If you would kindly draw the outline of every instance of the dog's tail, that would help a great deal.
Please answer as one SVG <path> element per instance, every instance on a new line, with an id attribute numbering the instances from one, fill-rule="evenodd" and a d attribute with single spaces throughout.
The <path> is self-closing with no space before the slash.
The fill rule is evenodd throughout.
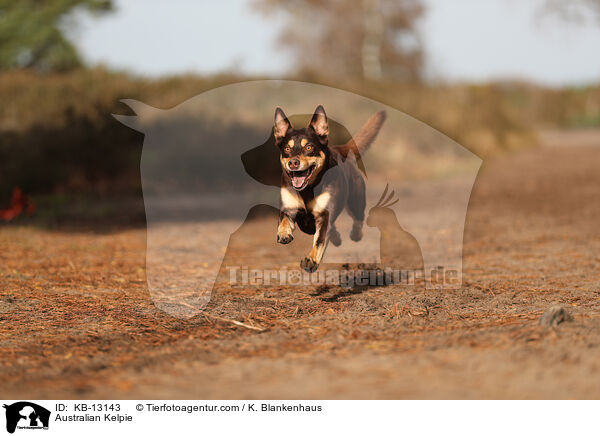
<path id="1" fill-rule="evenodd" d="M 385 111 L 379 111 L 370 117 L 367 121 L 350 141 L 343 145 L 334 147 L 334 148 L 338 150 L 343 157 L 346 158 L 351 150 L 355 154 L 356 159 L 360 159 L 360 156 L 366 152 L 372 143 L 373 143 L 387 116 Z"/>

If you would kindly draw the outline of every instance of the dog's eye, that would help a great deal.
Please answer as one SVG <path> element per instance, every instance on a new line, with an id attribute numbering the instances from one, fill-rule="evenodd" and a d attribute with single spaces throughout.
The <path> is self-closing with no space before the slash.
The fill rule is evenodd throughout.
<path id="1" fill-rule="evenodd" d="M 291 152 L 291 147 L 287 146 L 284 148 L 284 152 L 288 153 Z"/>
<path id="2" fill-rule="evenodd" d="M 305 146 L 305 150 L 309 152 L 312 151 L 313 147 L 312 145 L 308 144 Z"/>

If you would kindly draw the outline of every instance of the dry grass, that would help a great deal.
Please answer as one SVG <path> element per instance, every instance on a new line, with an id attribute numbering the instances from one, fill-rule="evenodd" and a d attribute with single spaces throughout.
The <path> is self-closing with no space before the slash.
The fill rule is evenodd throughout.
<path id="1" fill-rule="evenodd" d="M 375 287 L 352 293 L 338 288 L 291 287 L 216 289 L 207 313 L 188 320 L 175 319 L 155 309 L 146 288 L 144 264 L 145 230 L 137 229 L 100 234 L 88 232 L 60 232 L 22 226 L 4 227 L 0 232 L 0 382 L 4 397 L 25 396 L 37 398 L 552 398 L 598 398 L 599 318 L 597 314 L 599 243 L 594 237 L 600 213 L 597 166 L 599 147 L 553 147 L 504 156 L 484 166 L 473 193 L 465 233 L 465 280 L 461 289 L 440 291 L 411 287 Z M 553 329 L 537 325 L 537 318 L 556 302 L 566 306 L 576 319 Z M 257 239 L 273 240 L 274 226 L 269 222 L 257 221 L 251 229 Z"/>

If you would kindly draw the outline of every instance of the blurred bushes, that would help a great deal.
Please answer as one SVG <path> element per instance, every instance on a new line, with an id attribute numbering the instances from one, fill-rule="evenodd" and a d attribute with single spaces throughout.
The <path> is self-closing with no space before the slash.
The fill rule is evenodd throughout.
<path id="1" fill-rule="evenodd" d="M 204 91 L 227 84 L 243 81 L 249 78 L 224 75 L 207 77 L 181 76 L 156 80 L 139 79 L 101 69 L 82 70 L 67 73 L 42 75 L 27 71 L 4 72 L 0 74 L 0 172 L 0 198 L 7 198 L 15 185 L 30 193 L 67 192 L 140 193 L 139 160 L 144 136 L 122 125 L 111 117 L 111 113 L 131 114 L 118 100 L 132 97 L 159 108 L 170 108 Z M 340 88 L 366 96 L 399 109 L 439 130 L 482 157 L 509 150 L 532 146 L 536 143 L 536 127 L 583 127 L 600 125 L 600 87 L 573 89 L 547 89 L 523 83 L 499 83 L 483 85 L 443 85 L 403 84 L 392 82 L 337 81 L 333 82 L 312 78 L 311 81 Z"/>
<path id="2" fill-rule="evenodd" d="M 118 101 L 125 98 L 138 99 L 160 107 L 170 107 L 200 92 L 214 87 L 226 80 L 218 78 L 208 80 L 190 79 L 183 77 L 155 82 L 129 78 L 123 74 L 108 73 L 100 68 L 59 74 L 41 75 L 26 70 L 0 73 L 0 97 L 4 103 L 0 108 L 0 198 L 6 198 L 15 186 L 19 186 L 27 193 L 69 192 L 73 193 L 90 192 L 112 195 L 116 193 L 130 194 L 140 192 L 139 163 L 143 140 L 143 135 L 124 126 L 112 117 L 111 113 L 129 113 L 128 108 Z"/>

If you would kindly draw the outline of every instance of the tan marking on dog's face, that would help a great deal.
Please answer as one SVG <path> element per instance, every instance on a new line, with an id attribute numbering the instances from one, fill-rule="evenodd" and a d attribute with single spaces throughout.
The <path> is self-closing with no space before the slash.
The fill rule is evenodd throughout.
<path id="1" fill-rule="evenodd" d="M 322 152 L 320 152 L 319 156 L 311 157 L 306 157 L 307 167 L 312 165 L 316 166 L 315 167 L 311 176 L 309 179 L 308 184 L 311 184 L 318 176 L 322 170 L 324 166 L 325 162 L 325 154 Z"/>
<path id="2" fill-rule="evenodd" d="M 309 203 L 309 207 L 314 214 L 318 214 L 326 210 L 330 202 L 331 196 L 330 192 L 324 192 L 316 197 Z"/>
<path id="3" fill-rule="evenodd" d="M 280 156 L 280 162 L 281 166 L 284 171 L 284 176 L 289 182 L 291 177 L 299 177 L 296 173 L 310 170 L 306 179 L 301 188 L 295 188 L 299 191 L 314 183 L 323 169 L 325 165 L 326 154 L 323 150 L 317 149 L 310 142 L 308 138 L 291 139 L 281 151 Z M 291 159 L 298 160 L 298 166 L 293 168 L 289 167 Z M 299 143 L 304 144 L 302 148 L 298 147 Z M 292 148 L 291 144 L 296 144 Z"/>
<path id="4" fill-rule="evenodd" d="M 298 159 L 300 161 L 300 165 L 296 171 L 302 171 L 308 168 L 312 165 L 316 166 L 315 167 L 315 171 L 313 173 L 313 177 L 317 175 L 320 171 L 324 165 L 325 161 L 325 154 L 322 152 L 320 152 L 319 156 L 310 156 L 298 155 L 290 157 L 286 157 L 280 156 L 280 162 L 282 166 L 285 170 L 289 170 L 288 163 L 292 158 Z"/>
<path id="5" fill-rule="evenodd" d="M 294 145 L 294 141 L 295 140 L 291 139 L 288 141 L 288 145 L 291 147 L 295 146 Z"/>
<path id="6" fill-rule="evenodd" d="M 297 209 L 304 209 L 305 207 L 304 203 L 301 197 L 295 192 L 290 191 L 287 187 L 281 187 L 281 200 L 283 208 L 292 210 Z"/>

